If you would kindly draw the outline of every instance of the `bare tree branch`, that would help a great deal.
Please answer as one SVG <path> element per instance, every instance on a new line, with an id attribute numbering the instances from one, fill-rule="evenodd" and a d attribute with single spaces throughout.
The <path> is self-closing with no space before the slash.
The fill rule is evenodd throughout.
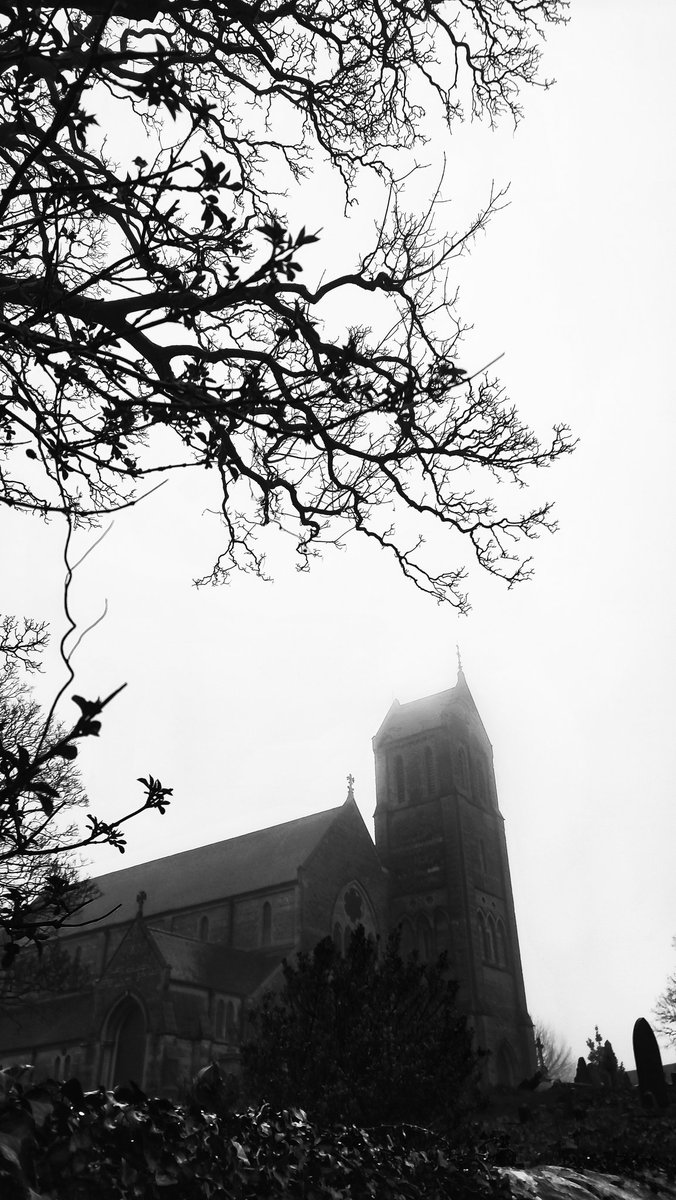
<path id="1" fill-rule="evenodd" d="M 656 1030 L 672 1045 L 676 1045 L 676 973 L 667 978 L 665 989 L 657 1001 L 654 1009 L 655 1023 Z M 673 944 L 676 948 L 676 938 Z"/>
<path id="2" fill-rule="evenodd" d="M 466 609 L 464 544 L 470 560 L 512 584 L 531 574 L 524 543 L 555 526 L 548 503 L 523 510 L 518 495 L 533 469 L 546 467 L 573 448 L 564 424 L 542 443 L 521 421 L 496 380 L 460 364 L 463 332 L 452 281 L 454 265 L 502 202 L 494 194 L 468 231 L 445 239 L 434 234 L 435 203 L 416 214 L 406 212 L 403 194 L 412 149 L 424 138 L 423 110 L 435 104 L 449 125 L 466 114 L 518 120 L 522 87 L 539 83 L 540 42 L 546 25 L 563 21 L 566 5 L 558 0 L 378 0 L 369 6 L 301 0 L 117 3 L 0 3 L 0 504 L 45 515 L 64 510 L 79 524 L 132 503 L 143 479 L 189 468 L 213 473 L 225 532 L 223 552 L 204 580 L 222 581 L 237 567 L 264 572 L 255 531 L 268 524 L 293 537 L 302 567 L 323 547 L 356 531 L 386 549 L 418 588 Z M 302 264 L 318 237 L 281 210 L 285 183 L 299 183 L 323 161 L 352 199 L 366 169 L 382 180 L 389 194 L 385 219 L 366 253 L 346 248 L 340 273 L 309 280 Z M 458 564 L 441 570 L 422 537 L 427 526 L 448 535 L 441 558 Z M 107 134 L 120 121 L 128 132 L 126 158 L 116 163 L 107 151 Z M 176 455 L 159 458 L 154 433 L 163 428 L 175 434 Z M 344 313 L 364 308 L 369 322 L 328 320 L 339 301 Z M 409 542 L 402 532 L 412 517 L 418 531 Z"/>

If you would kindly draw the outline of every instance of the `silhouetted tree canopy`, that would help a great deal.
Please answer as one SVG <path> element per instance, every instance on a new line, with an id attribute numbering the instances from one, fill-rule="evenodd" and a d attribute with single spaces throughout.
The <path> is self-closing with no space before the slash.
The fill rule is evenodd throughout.
<path id="1" fill-rule="evenodd" d="M 617 1086 L 624 1086 L 626 1082 L 626 1072 L 623 1064 L 619 1063 L 611 1042 L 602 1038 L 599 1031 L 599 1027 L 595 1025 L 594 1038 L 588 1038 L 586 1044 L 588 1049 L 587 1062 L 597 1072 L 600 1082 L 614 1090 Z"/>
<path id="2" fill-rule="evenodd" d="M 457 983 L 449 979 L 444 955 L 435 964 L 401 959 L 396 933 L 383 948 L 358 925 L 343 956 L 330 937 L 320 942 L 311 954 L 303 953 L 283 964 L 284 982 L 281 993 L 270 992 L 249 1013 L 252 1036 L 241 1049 L 245 1087 L 257 1101 L 267 1100 L 275 1109 L 298 1105 L 319 1120 L 377 1124 L 400 1121 L 427 1122 L 452 1118 L 467 1100 L 469 1083 L 476 1080 L 478 1058 L 466 1020 L 456 1008 Z"/>
<path id="3" fill-rule="evenodd" d="M 218 478 L 217 494 L 225 529 L 224 550 L 206 578 L 221 580 L 236 566 L 263 571 L 256 529 L 269 524 L 293 535 L 302 565 L 323 545 L 356 531 L 385 547 L 419 588 L 464 607 L 462 547 L 485 569 L 514 582 L 530 573 L 521 542 L 552 526 L 549 504 L 523 511 L 509 488 L 499 504 L 491 497 L 501 481 L 522 486 L 530 468 L 546 466 L 571 448 L 567 428 L 558 425 L 544 445 L 521 421 L 497 382 L 460 364 L 461 326 L 448 270 L 500 201 L 495 195 L 466 232 L 438 240 L 433 230 L 434 202 L 421 212 L 406 213 L 400 194 L 427 111 L 436 107 L 449 125 L 464 115 L 518 118 L 521 88 L 539 81 L 540 44 L 546 25 L 564 20 L 563 0 L 375 0 L 367 4 L 330 0 L 185 0 L 85 0 L 65 6 L 37 2 L 0 4 L 0 501 L 13 509 L 46 514 L 63 511 L 84 522 L 132 501 L 172 470 L 209 468 Z M 303 181 L 320 164 L 352 200 L 370 172 L 379 178 L 389 196 L 381 227 L 366 253 L 341 247 L 337 274 L 331 232 L 299 227 L 283 191 Z M 422 535 L 434 526 L 450 534 L 441 569 L 422 549 Z"/>

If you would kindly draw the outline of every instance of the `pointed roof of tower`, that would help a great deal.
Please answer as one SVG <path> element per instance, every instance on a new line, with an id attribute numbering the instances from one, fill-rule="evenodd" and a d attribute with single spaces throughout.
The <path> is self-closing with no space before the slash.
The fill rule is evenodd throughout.
<path id="1" fill-rule="evenodd" d="M 463 708 L 474 722 L 479 726 L 484 736 L 489 739 L 466 679 L 458 652 L 458 672 L 456 686 L 437 693 L 401 704 L 395 699 L 374 738 L 375 742 L 386 736 L 393 737 L 410 736 L 443 724 L 449 715 L 459 708 Z"/>
<path id="2" fill-rule="evenodd" d="M 458 673 L 456 685 L 453 691 L 457 700 L 464 704 L 490 744 L 490 740 L 487 733 L 477 706 L 467 682 L 465 674 L 461 664 L 459 664 Z"/>

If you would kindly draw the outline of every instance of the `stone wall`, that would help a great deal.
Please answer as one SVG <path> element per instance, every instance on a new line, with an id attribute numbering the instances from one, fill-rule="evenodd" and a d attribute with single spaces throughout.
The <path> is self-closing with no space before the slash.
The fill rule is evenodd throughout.
<path id="1" fill-rule="evenodd" d="M 247 950 L 259 949 L 264 946 L 288 946 L 294 943 L 296 933 L 295 924 L 295 888 L 287 888 L 281 891 L 260 893 L 252 896 L 239 897 L 234 900 L 232 945 L 237 948 Z M 264 908 L 267 903 L 270 909 L 267 925 L 265 919 Z"/>
<path id="2" fill-rule="evenodd" d="M 301 871 L 301 947 L 309 951 L 323 938 L 332 933 L 332 921 L 335 904 L 341 890 L 352 881 L 358 882 L 365 893 L 375 914 L 376 924 L 381 934 L 386 934 L 388 926 L 386 878 L 371 839 L 356 806 L 348 803 L 341 811 Z"/>

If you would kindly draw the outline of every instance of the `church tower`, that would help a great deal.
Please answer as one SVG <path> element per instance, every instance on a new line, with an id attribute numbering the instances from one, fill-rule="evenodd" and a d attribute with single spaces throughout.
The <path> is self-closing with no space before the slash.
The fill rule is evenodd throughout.
<path id="1" fill-rule="evenodd" d="M 423 959 L 447 950 L 452 972 L 460 982 L 459 1003 L 471 1018 L 478 1046 L 491 1052 L 486 1066 L 491 1083 L 513 1085 L 535 1072 L 536 1062 L 532 1025 L 527 1011 L 503 820 L 499 809 L 493 766 L 492 748 L 461 668 L 455 688 L 405 704 L 394 702 L 373 741 L 376 770 L 375 844 L 389 875 L 391 924 L 402 926 L 402 951 L 417 949 Z"/>

